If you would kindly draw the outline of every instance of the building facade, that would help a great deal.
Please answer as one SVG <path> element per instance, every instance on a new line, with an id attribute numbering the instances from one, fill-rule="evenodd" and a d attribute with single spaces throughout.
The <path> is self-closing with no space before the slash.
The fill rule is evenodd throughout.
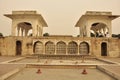
<path id="1" fill-rule="evenodd" d="M 44 36 L 43 35 L 43 27 L 47 27 L 48 26 L 42 16 L 35 11 L 13 11 L 12 14 L 6 14 L 4 15 L 12 19 L 12 35 L 7 37 L 1 37 L 0 40 L 0 55 L 6 55 L 10 56 L 10 55 L 14 56 L 19 55 L 25 56 L 26 55 L 40 54 L 45 55 L 87 55 L 99 57 L 103 56 L 112 57 L 120 57 L 120 39 L 111 37 L 112 32 L 111 27 L 112 29 L 111 22 L 111 21 L 120 16 L 114 15 L 113 16 L 111 12 L 103 12 L 87 11 L 85 15 L 82 15 L 82 16 L 78 21 L 75 26 L 80 28 L 80 33 L 78 37 L 74 37 L 65 35 Z M 109 37 L 105 35 L 109 34 Z"/>

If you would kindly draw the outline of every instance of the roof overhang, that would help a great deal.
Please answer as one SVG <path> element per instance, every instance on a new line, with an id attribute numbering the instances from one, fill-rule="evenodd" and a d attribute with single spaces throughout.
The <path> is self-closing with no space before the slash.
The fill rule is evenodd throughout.
<path id="1" fill-rule="evenodd" d="M 75 25 L 75 27 L 80 27 L 80 25 L 83 21 L 84 20 L 88 18 L 89 16 L 89 18 L 92 17 L 96 16 L 103 17 L 107 17 L 112 20 L 117 18 L 120 17 L 120 15 L 82 15 L 79 19 Z"/>
<path id="2" fill-rule="evenodd" d="M 47 23 L 46 22 L 42 16 L 40 15 L 42 14 L 5 14 L 3 15 L 12 19 L 16 18 L 17 16 L 18 18 L 22 16 L 25 17 L 34 17 L 39 19 L 42 23 L 41 23 L 43 27 L 48 27 Z"/>

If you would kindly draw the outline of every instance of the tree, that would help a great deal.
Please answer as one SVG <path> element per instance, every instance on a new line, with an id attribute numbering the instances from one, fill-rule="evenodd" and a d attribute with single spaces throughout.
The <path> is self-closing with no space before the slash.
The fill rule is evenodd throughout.
<path id="1" fill-rule="evenodd" d="M 95 37 L 95 34 L 91 33 L 91 37 Z"/>
<path id="2" fill-rule="evenodd" d="M 118 37 L 118 35 L 116 34 L 112 34 L 112 37 Z"/>
<path id="3" fill-rule="evenodd" d="M 112 37 L 117 38 L 119 38 L 120 40 L 120 34 L 112 34 Z"/>
<path id="4" fill-rule="evenodd" d="M 0 33 L 0 37 L 3 37 L 3 35 L 4 34 Z"/>
<path id="5" fill-rule="evenodd" d="M 50 35 L 48 34 L 50 33 L 44 33 L 43 36 L 45 36 L 45 37 Z"/>
<path id="6" fill-rule="evenodd" d="M 80 37 L 80 35 L 77 35 L 77 37 Z"/>
<path id="7" fill-rule="evenodd" d="M 120 39 L 120 34 L 118 34 L 118 38 Z"/>

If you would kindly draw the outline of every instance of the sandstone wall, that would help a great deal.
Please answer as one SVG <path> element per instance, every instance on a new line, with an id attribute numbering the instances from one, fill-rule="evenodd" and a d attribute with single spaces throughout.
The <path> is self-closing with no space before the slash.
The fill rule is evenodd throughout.
<path id="1" fill-rule="evenodd" d="M 45 47 L 45 43 L 48 43 L 46 42 L 51 41 L 55 43 L 56 46 L 57 42 L 62 41 L 66 43 L 68 46 L 68 43 L 72 41 L 76 42 L 79 47 L 80 43 L 84 42 L 88 43 L 89 47 L 89 55 L 95 56 L 97 57 L 101 57 L 101 45 L 102 43 L 106 43 L 107 45 L 107 56 L 110 57 L 120 57 L 120 39 L 114 38 L 93 38 L 85 37 L 87 38 L 73 37 L 3 37 L 5 38 L 0 38 L 0 53 L 1 55 L 14 56 L 16 55 L 16 41 L 20 41 L 22 45 L 22 49 L 21 54 L 23 56 L 27 55 L 31 55 L 35 53 L 33 52 L 34 44 L 37 41 L 39 41 L 43 43 L 44 49 Z M 44 52 L 43 54 L 45 54 Z"/>

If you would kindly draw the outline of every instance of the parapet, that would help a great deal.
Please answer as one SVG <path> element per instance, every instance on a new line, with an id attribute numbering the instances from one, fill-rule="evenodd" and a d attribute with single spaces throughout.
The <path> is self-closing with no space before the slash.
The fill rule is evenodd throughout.
<path id="1" fill-rule="evenodd" d="M 112 15 L 112 12 L 108 12 L 100 11 L 88 11 L 84 14 L 87 15 Z"/>
<path id="2" fill-rule="evenodd" d="M 37 14 L 37 12 L 35 11 L 12 11 L 12 14 Z"/>

